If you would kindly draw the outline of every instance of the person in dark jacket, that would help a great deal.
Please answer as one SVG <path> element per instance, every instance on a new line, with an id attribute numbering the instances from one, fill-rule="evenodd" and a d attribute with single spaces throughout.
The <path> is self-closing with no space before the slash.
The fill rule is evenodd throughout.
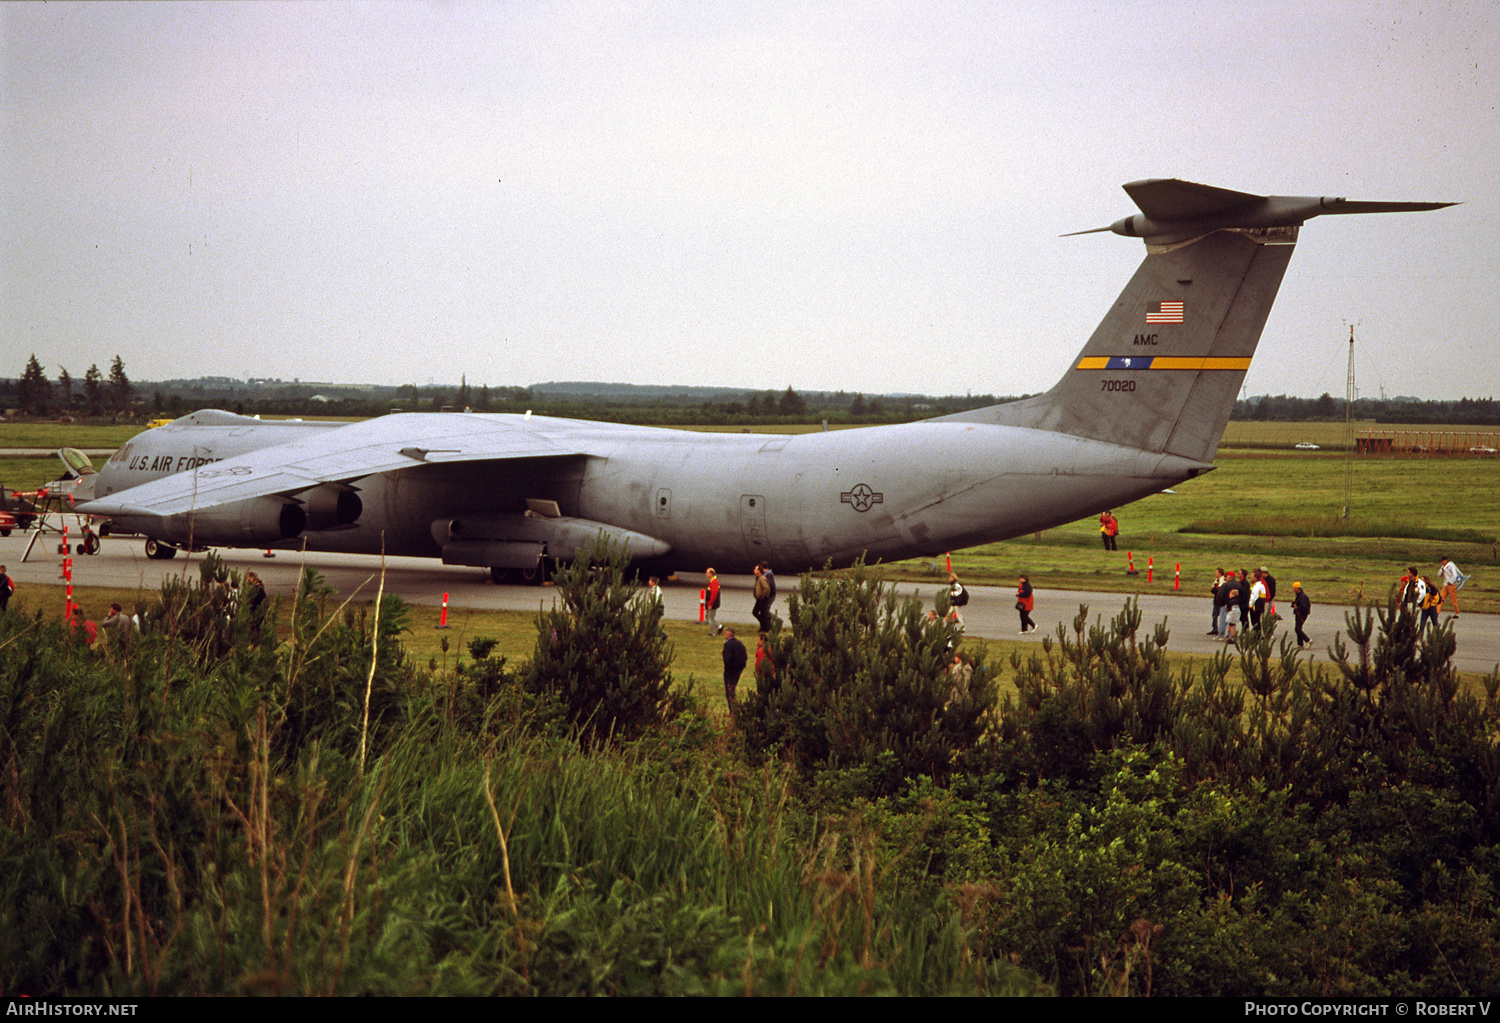
<path id="1" fill-rule="evenodd" d="M 1307 648 L 1311 646 L 1311 639 L 1305 634 L 1303 626 L 1310 613 L 1310 600 L 1304 591 L 1300 582 L 1294 582 L 1292 586 L 1294 594 L 1292 604 L 1294 617 L 1295 633 L 1299 648 Z"/>
<path id="2" fill-rule="evenodd" d="M 254 571 L 246 574 L 246 585 L 249 614 L 249 629 L 251 641 L 258 645 L 261 639 L 261 634 L 266 613 L 267 594 L 263 583 Z"/>
<path id="3" fill-rule="evenodd" d="M 724 629 L 725 640 L 722 650 L 722 656 L 724 668 L 724 679 L 726 700 L 732 716 L 736 706 L 736 691 L 738 682 L 747 664 L 748 658 L 745 646 L 735 636 L 734 629 Z"/>

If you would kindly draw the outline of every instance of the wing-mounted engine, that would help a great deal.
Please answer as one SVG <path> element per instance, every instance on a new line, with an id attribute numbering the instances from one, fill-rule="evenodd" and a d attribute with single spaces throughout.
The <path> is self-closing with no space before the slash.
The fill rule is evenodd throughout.
<path id="1" fill-rule="evenodd" d="M 248 500 L 167 516 L 117 514 L 112 517 L 113 531 L 136 533 L 184 547 L 228 546 L 261 547 L 294 538 L 307 529 L 308 517 L 300 504 L 274 497 L 259 497 Z"/>
<path id="2" fill-rule="evenodd" d="M 323 531 L 352 528 L 363 512 L 363 503 L 357 491 L 350 486 L 334 483 L 326 483 L 294 495 L 294 499 L 301 503 L 306 516 L 306 529 L 310 531 Z"/>
<path id="3" fill-rule="evenodd" d="M 632 559 L 659 557 L 670 553 L 671 545 L 659 539 L 627 529 L 591 520 L 564 516 L 544 517 L 513 515 L 481 514 L 433 521 L 431 533 L 442 549 L 442 561 L 447 564 L 504 569 L 532 569 L 543 556 L 560 561 L 572 560 L 580 551 L 590 551 L 601 534 L 611 542 L 624 547 Z"/>

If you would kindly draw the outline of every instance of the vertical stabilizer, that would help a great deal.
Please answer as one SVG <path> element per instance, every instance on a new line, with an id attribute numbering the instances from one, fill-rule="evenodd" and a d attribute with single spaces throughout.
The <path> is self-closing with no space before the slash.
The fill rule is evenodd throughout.
<path id="1" fill-rule="evenodd" d="M 1061 380 L 1042 396 L 946 418 L 1037 428 L 1205 462 L 1212 460 L 1292 254 L 1302 222 L 1323 214 L 1415 211 L 1440 208 L 1449 203 L 1351 203 L 1344 199 L 1260 196 L 1170 179 L 1134 182 L 1124 187 L 1143 212 L 1100 230 L 1145 239 L 1147 257 Z"/>

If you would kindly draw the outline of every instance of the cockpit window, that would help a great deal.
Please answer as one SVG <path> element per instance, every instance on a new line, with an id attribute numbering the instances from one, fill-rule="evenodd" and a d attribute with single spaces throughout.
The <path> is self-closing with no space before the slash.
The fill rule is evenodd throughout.
<path id="1" fill-rule="evenodd" d="M 92 474 L 96 471 L 89 457 L 79 449 L 73 448 L 61 448 L 56 452 L 74 478 Z"/>

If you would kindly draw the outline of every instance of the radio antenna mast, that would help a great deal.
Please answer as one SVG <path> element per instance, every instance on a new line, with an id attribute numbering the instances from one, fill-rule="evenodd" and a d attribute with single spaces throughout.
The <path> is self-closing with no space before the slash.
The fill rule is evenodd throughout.
<path id="1" fill-rule="evenodd" d="M 1346 382 L 1346 419 L 1344 435 L 1344 445 L 1346 450 L 1345 499 L 1342 517 L 1347 520 L 1350 516 L 1350 510 L 1352 490 L 1352 458 L 1354 451 L 1355 441 L 1352 423 L 1352 406 L 1356 396 L 1354 352 L 1354 325 L 1350 324 L 1348 364 Z"/>

